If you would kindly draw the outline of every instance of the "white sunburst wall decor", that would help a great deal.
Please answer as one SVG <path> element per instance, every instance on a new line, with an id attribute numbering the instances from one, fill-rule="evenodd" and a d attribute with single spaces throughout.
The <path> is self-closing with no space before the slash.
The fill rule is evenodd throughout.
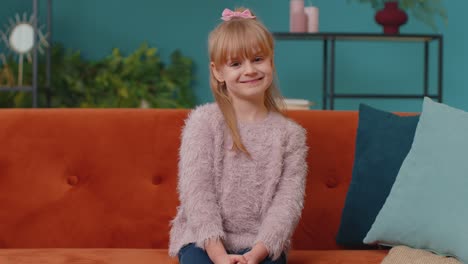
<path id="1" fill-rule="evenodd" d="M 23 86 L 23 62 L 25 57 L 31 64 L 32 60 L 32 53 L 35 45 L 40 53 L 44 54 L 44 48 L 50 47 L 47 41 L 47 37 L 49 33 L 43 34 L 41 29 L 43 27 L 38 28 L 35 33 L 34 22 L 36 18 L 32 15 L 28 17 L 25 12 L 21 18 L 19 14 L 15 14 L 15 19 L 9 18 L 8 23 L 4 25 L 5 31 L 0 31 L 0 37 L 1 39 L 9 50 L 18 56 L 18 86 Z M 39 39 L 36 43 L 34 39 L 36 32 Z"/>

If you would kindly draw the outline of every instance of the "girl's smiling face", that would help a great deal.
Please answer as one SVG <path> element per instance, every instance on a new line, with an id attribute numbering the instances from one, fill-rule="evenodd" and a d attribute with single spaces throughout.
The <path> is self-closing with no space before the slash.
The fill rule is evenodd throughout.
<path id="1" fill-rule="evenodd" d="M 232 58 L 228 58 L 224 64 L 217 67 L 212 63 L 212 68 L 217 80 L 221 82 L 225 82 L 226 88 L 231 97 L 243 100 L 249 100 L 262 99 L 267 89 L 271 86 L 273 78 L 273 63 L 271 57 L 258 52 L 249 57 Z"/>

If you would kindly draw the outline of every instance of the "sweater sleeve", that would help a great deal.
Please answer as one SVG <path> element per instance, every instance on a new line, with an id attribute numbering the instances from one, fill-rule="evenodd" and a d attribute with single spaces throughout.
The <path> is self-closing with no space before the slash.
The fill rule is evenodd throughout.
<path id="1" fill-rule="evenodd" d="M 277 187 L 277 190 L 273 198 L 272 202 L 260 227 L 256 242 L 263 242 L 267 249 L 271 258 L 277 259 L 288 246 L 292 235 L 300 218 L 303 208 L 307 167 L 306 159 L 308 148 L 306 144 L 306 137 L 304 128 L 298 126 L 292 134 L 291 134 L 285 150 L 282 175 Z"/>
<path id="2" fill-rule="evenodd" d="M 204 244 L 207 239 L 224 239 L 224 234 L 219 207 L 215 194 L 213 165 L 214 145 L 214 138 L 210 126 L 209 120 L 210 118 L 209 113 L 203 111 L 203 109 L 196 109 L 189 115 L 182 133 L 182 140 L 180 149 L 179 170 L 179 179 L 178 188 L 182 207 L 186 215 L 188 227 L 195 236 L 197 246 L 204 249 Z"/>

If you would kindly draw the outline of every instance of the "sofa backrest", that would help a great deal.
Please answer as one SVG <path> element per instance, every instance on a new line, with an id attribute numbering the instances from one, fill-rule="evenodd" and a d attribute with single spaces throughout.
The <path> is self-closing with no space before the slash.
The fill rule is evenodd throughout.
<path id="1" fill-rule="evenodd" d="M 178 151 L 180 143 L 180 131 L 189 110 L 139 109 L 45 109 L 26 110 L 10 109 L 0 111 L 0 248 L 37 248 L 58 247 L 63 248 L 78 247 L 91 248 L 114 247 L 141 248 L 167 248 L 170 223 L 176 212 L 178 197 L 176 192 Z M 334 241 L 351 175 L 357 119 L 357 112 L 317 111 L 292 111 L 287 114 L 308 130 L 309 160 L 306 201 L 303 216 L 294 236 L 293 247 L 299 249 L 334 249 L 338 247 Z"/>
<path id="2" fill-rule="evenodd" d="M 354 111 L 312 111 L 298 111 L 290 112 L 289 116 L 307 130 L 309 150 L 308 155 L 308 173 L 306 190 L 305 207 L 293 239 L 293 246 L 297 249 L 339 249 L 340 247 L 336 244 L 335 239 L 341 219 L 341 215 L 352 174 L 354 158 L 355 143 L 358 121 L 358 113 Z"/>

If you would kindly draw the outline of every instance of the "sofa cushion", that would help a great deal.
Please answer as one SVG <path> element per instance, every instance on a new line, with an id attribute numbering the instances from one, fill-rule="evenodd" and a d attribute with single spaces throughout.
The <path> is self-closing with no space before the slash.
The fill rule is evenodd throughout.
<path id="1" fill-rule="evenodd" d="M 166 264 L 177 264 L 178 262 L 176 258 L 169 258 L 167 250 L 147 249 L 53 249 L 46 248 L 42 249 L 0 249 L 0 263 L 17 264 L 34 264 L 38 263 L 45 264 L 68 264 L 72 263 L 87 264 L 93 264 L 97 263 L 102 264 L 129 264 L 133 263 L 144 264 L 153 264 L 157 263 Z"/>
<path id="2" fill-rule="evenodd" d="M 422 263 L 427 264 L 462 264 L 454 258 L 449 257 L 445 257 L 434 254 L 431 252 L 419 249 L 414 249 L 409 247 L 403 246 L 397 246 L 392 248 L 389 253 L 385 258 L 381 264 L 399 264 L 403 263 L 408 264 L 418 264 Z"/>
<path id="3" fill-rule="evenodd" d="M 0 263 L 17 264 L 68 264 L 72 263 L 89 264 L 131 264 L 135 263 L 142 264 L 178 264 L 177 259 L 169 257 L 167 250 L 163 249 L 0 249 Z M 322 251 L 306 250 L 294 250 L 289 253 L 288 260 L 288 264 L 327 264 L 331 263 L 338 264 L 359 264 L 364 263 L 375 264 L 380 263 L 387 253 L 387 251 L 379 250 L 366 251 L 366 250 L 357 251 L 349 250 L 326 250 Z"/>
<path id="4" fill-rule="evenodd" d="M 142 248 L 161 248 L 168 246 L 169 222 L 175 215 L 178 202 L 177 189 L 177 167 L 180 132 L 187 114 L 187 110 L 160 109 L 154 110 L 124 109 L 6 109 L 0 112 L 0 247 L 13 248 L 76 248 L 85 247 Z"/>
<path id="5" fill-rule="evenodd" d="M 411 146 L 419 116 L 401 116 L 388 112 L 376 109 L 362 103 L 359 108 L 359 117 L 356 141 L 355 156 L 352 179 L 348 191 L 337 237 L 337 243 L 349 247 L 363 247 L 363 239 L 369 230 L 391 189 L 399 169 Z"/>
<path id="6" fill-rule="evenodd" d="M 468 223 L 468 211 L 466 206 L 468 179 L 467 175 L 468 165 L 466 158 L 468 154 L 468 113 L 433 101 L 428 98 L 424 98 L 422 115 L 416 129 L 413 145 L 404 161 L 389 195 L 364 241 L 366 243 L 377 243 L 387 245 L 406 245 L 414 248 L 425 249 L 445 255 L 456 256 L 464 262 L 468 262 L 468 252 L 466 248 L 468 241 L 468 232 L 466 232 L 466 223 Z"/>

